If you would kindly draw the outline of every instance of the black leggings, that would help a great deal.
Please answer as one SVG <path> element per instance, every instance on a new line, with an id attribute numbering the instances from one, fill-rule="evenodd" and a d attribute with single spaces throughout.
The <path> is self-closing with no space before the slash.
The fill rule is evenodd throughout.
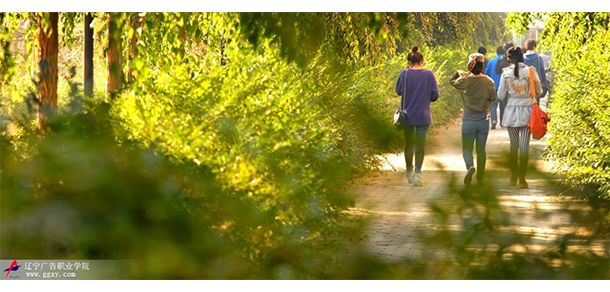
<path id="1" fill-rule="evenodd" d="M 405 146 L 404 154 L 407 172 L 413 172 L 413 156 L 415 156 L 415 171 L 420 173 L 422 168 L 425 152 L 425 143 L 429 125 L 417 126 L 413 126 L 407 125 L 404 130 Z"/>

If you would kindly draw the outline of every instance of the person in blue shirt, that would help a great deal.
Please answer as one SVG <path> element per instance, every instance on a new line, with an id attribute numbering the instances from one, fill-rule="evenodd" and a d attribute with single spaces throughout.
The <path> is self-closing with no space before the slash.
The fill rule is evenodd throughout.
<path id="1" fill-rule="evenodd" d="M 540 55 L 536 53 L 537 43 L 535 39 L 530 39 L 525 42 L 527 51 L 524 55 L 524 64 L 535 67 L 542 85 L 543 91 L 541 95 L 536 97 L 537 104 L 540 104 L 540 99 L 546 95 L 548 91 L 548 82 L 546 78 L 546 72 L 545 68 L 544 61 Z"/>
<path id="2" fill-rule="evenodd" d="M 490 77 L 494 81 L 496 90 L 498 89 L 500 82 L 501 72 L 500 74 L 496 73 L 496 68 L 498 60 L 502 57 L 505 53 L 503 46 L 498 46 L 496 49 L 497 56 L 487 62 L 485 69 L 484 74 Z M 490 104 L 491 122 L 491 128 L 495 129 L 498 122 L 498 117 L 497 112 L 498 102 L 506 104 L 506 101 L 495 101 Z M 504 107 L 501 106 L 501 113 L 500 118 L 502 118 L 503 114 Z"/>

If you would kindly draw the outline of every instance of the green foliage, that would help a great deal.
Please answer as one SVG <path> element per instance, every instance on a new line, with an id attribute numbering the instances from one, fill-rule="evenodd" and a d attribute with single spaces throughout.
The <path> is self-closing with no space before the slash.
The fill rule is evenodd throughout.
<path id="1" fill-rule="evenodd" d="M 199 192 L 216 194 L 209 175 L 202 171 L 195 174 L 186 169 L 173 166 L 151 152 L 140 149 L 129 143 L 117 144 L 109 131 L 109 126 L 103 106 L 86 114 L 75 112 L 52 122 L 54 132 L 41 141 L 33 132 L 26 136 L 33 150 L 33 156 L 26 160 L 8 143 L 14 136 L 2 135 L 2 227 L 2 256 L 15 258 L 90 259 L 138 259 L 128 272 L 128 277 L 141 278 L 211 278 L 210 269 L 199 268 L 232 256 L 232 250 L 223 248 L 224 242 L 214 234 L 204 216 L 197 216 L 206 212 L 193 200 L 188 200 L 183 192 L 184 184 L 196 184 Z M 245 268 L 247 264 L 235 259 L 235 264 Z"/>
<path id="2" fill-rule="evenodd" d="M 63 18 L 58 22 L 62 23 L 61 32 L 61 45 L 68 47 L 73 47 L 75 43 L 76 39 L 74 38 L 75 34 L 74 33 L 75 25 L 78 25 L 79 23 L 78 19 L 82 17 L 80 13 L 76 13 L 72 12 L 68 13 L 61 13 L 60 17 Z"/>
<path id="3" fill-rule="evenodd" d="M 292 13 L 287 14 L 169 13 L 116 13 L 123 49 L 124 71 L 131 66 L 135 79 L 114 99 L 107 99 L 104 85 L 107 79 L 105 53 L 108 13 L 97 13 L 95 19 L 95 96 L 84 102 L 78 94 L 82 73 L 70 69 L 82 65 L 82 49 L 77 43 L 82 34 L 82 19 L 76 14 L 62 14 L 61 32 L 73 32 L 75 36 L 62 38 L 67 61 L 60 63 L 59 116 L 52 124 L 53 132 L 42 139 L 32 125 L 32 112 L 25 104 L 36 90 L 27 66 L 32 53 L 11 55 L 15 61 L 13 81 L 27 86 L 2 89 L 3 113 L 9 120 L 2 132 L 2 254 L 16 257 L 118 259 L 137 259 L 130 276 L 137 278 L 238 279 L 345 278 L 382 278 L 392 267 L 360 255 L 346 259 L 335 251 L 358 235 L 346 210 L 354 203 L 348 192 L 353 179 L 376 166 L 375 155 L 402 147 L 402 135 L 391 128 L 390 114 L 398 102 L 394 89 L 398 75 L 407 62 L 399 46 L 419 45 L 426 59 L 426 68 L 435 71 L 442 97 L 432 107 L 435 126 L 451 121 L 462 106 L 459 98 L 447 81 L 454 70 L 465 68 L 466 58 L 481 42 L 471 37 L 457 45 L 478 20 L 497 16 L 484 14 L 434 15 L 433 27 L 451 22 L 453 28 L 432 33 L 440 40 L 428 39 L 424 30 L 405 30 L 416 18 L 411 14 L 375 13 Z M 500 28 L 495 21 L 482 26 L 491 42 Z M 419 263 L 401 277 L 422 278 Z M 135 35 L 137 56 L 131 55 L 130 41 Z M 134 19 L 141 19 L 142 26 L 134 25 Z"/>
<path id="4" fill-rule="evenodd" d="M 557 171 L 565 176 L 572 187 L 582 190 L 584 196 L 610 198 L 610 92 L 606 83 L 610 78 L 610 53 L 605 48 L 610 39 L 610 13 L 543 13 L 547 17 L 541 43 L 553 53 L 553 61 L 557 69 L 556 81 L 552 94 L 550 133 L 547 157 L 558 163 Z M 527 15 L 517 15 L 522 25 L 531 17 Z"/>
<path id="5" fill-rule="evenodd" d="M 504 30 L 504 20 L 500 13 L 432 12 L 424 12 L 420 13 L 413 13 L 413 21 L 409 28 L 419 32 L 424 42 L 434 47 L 439 46 L 451 45 L 457 42 L 465 41 L 469 44 L 471 41 L 477 48 L 482 45 L 489 46 L 495 46 L 501 42 L 505 35 Z"/>
<path id="6" fill-rule="evenodd" d="M 267 248 L 281 243 L 281 228 L 295 229 L 293 235 L 304 240 L 316 240 L 334 233 L 339 223 L 345 219 L 340 212 L 351 204 L 340 189 L 347 178 L 349 165 L 337 147 L 340 137 L 329 121 L 330 117 L 315 104 L 315 91 L 308 91 L 314 88 L 322 88 L 307 78 L 297 78 L 297 69 L 270 54 L 259 56 L 250 54 L 246 48 L 231 47 L 227 52 L 231 57 L 231 64 L 244 64 L 240 66 L 204 66 L 193 68 L 186 65 L 177 67 L 171 72 L 157 71 L 148 76 L 147 82 L 140 83 L 141 89 L 120 97 L 115 106 L 117 115 L 126 131 L 120 135 L 131 140 L 137 140 L 182 164 L 200 165 L 209 169 L 215 174 L 223 189 L 235 194 L 236 198 L 273 215 L 274 220 L 253 230 L 243 230 L 240 225 L 224 228 L 223 232 L 246 243 L 251 257 L 264 256 Z M 204 64 L 211 60 L 205 58 L 199 61 Z"/>
<path id="7" fill-rule="evenodd" d="M 15 67 L 14 61 L 10 53 L 10 37 L 9 33 L 5 27 L 4 23 L 6 15 L 6 12 L 0 12 L 0 22 L 2 26 L 0 33 L 0 87 L 4 87 L 12 77 L 14 73 Z"/>
<path id="8" fill-rule="evenodd" d="M 339 218 L 337 211 L 325 206 L 330 199 L 335 208 L 350 201 L 324 190 L 333 178 L 311 177 L 323 167 L 329 169 L 335 165 L 330 153 L 313 153 L 306 148 L 329 142 L 329 138 L 314 129 L 303 129 L 284 141 L 301 145 L 269 145 L 254 138 L 239 144 L 231 139 L 229 115 L 224 111 L 210 126 L 222 128 L 213 150 L 219 154 L 203 152 L 202 164 L 175 160 L 176 155 L 164 158 L 129 141 L 116 142 L 112 117 L 108 115 L 110 104 L 72 103 L 71 110 L 51 121 L 52 132 L 41 140 L 34 128 L 19 138 L 2 128 L 1 227 L 3 256 L 16 258 L 89 259 L 134 259 L 126 273 L 127 278 L 176 279 L 247 279 L 304 278 L 324 269 L 327 246 L 323 237 Z M 294 156 L 317 155 L 310 158 L 312 170 L 298 171 L 284 161 L 291 146 L 305 151 Z M 247 163 L 243 164 L 229 156 L 238 152 L 216 147 L 255 147 L 248 153 L 239 153 Z M 268 164 L 267 173 L 257 177 L 261 182 L 248 180 L 257 175 L 250 172 L 251 163 Z M 280 129 L 277 133 L 261 124 L 251 126 L 262 135 L 275 137 L 289 134 Z M 26 140 L 31 156 L 23 158 L 23 149 L 15 150 L 13 139 Z M 227 169 L 212 168 L 218 161 L 228 159 Z M 319 187 L 314 196 L 306 188 Z M 162 152 L 160 142 L 156 152 Z M 340 234 L 331 234 L 335 238 L 341 238 Z"/>
<path id="9" fill-rule="evenodd" d="M 317 53 L 317 48 L 322 44 L 324 29 L 324 19 L 317 14 L 313 13 L 240 13 L 239 16 L 241 28 L 240 29 L 251 44 L 257 47 L 260 39 L 271 39 L 279 44 L 280 52 L 288 57 L 288 60 L 295 61 L 299 64 L 304 65 Z"/>
<path id="10" fill-rule="evenodd" d="M 34 105 L 35 89 L 33 82 L 35 77 L 34 68 L 34 64 L 28 58 L 34 46 L 27 40 L 34 39 L 35 31 L 29 24 L 32 18 L 35 19 L 32 14 L 24 13 L 2 13 L 2 24 L 0 33 L 0 122 L 12 133 L 17 136 L 22 135 L 23 129 L 33 126 L 33 119 L 36 119 L 30 112 Z M 15 146 L 26 144 L 21 140 L 14 141 Z M 11 119 L 14 123 L 9 126 Z"/>
<path id="11" fill-rule="evenodd" d="M 400 25 L 404 25 L 409 22 L 407 15 L 402 13 L 376 13 L 239 13 L 240 31 L 255 47 L 261 38 L 266 38 L 279 45 L 281 54 L 302 67 L 306 66 L 319 52 L 320 47 L 324 44 L 327 57 L 334 54 L 337 63 L 360 61 L 370 64 L 381 56 L 383 52 L 387 53 L 391 51 L 398 38 L 407 36 L 407 30 L 400 29 Z"/>
<path id="12" fill-rule="evenodd" d="M 523 34 L 527 29 L 531 22 L 535 19 L 541 17 L 540 13 L 519 12 L 509 13 L 506 22 L 507 27 L 513 31 L 517 34 Z"/>

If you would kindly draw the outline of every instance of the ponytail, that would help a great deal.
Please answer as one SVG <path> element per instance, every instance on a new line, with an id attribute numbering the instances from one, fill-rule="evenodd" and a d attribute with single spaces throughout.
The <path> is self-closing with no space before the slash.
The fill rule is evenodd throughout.
<path id="1" fill-rule="evenodd" d="M 519 67 L 517 63 L 516 65 L 514 65 L 513 71 L 515 78 L 517 78 L 518 80 L 519 76 Z"/>
<path id="2" fill-rule="evenodd" d="M 472 74 L 477 75 L 483 72 L 484 70 L 484 66 L 485 58 L 483 54 L 479 53 L 474 53 L 468 56 L 468 63 L 467 65 L 468 69 Z"/>
<path id="3" fill-rule="evenodd" d="M 481 73 L 483 73 L 484 69 L 484 63 L 479 62 L 475 64 L 470 71 L 471 71 L 472 74 L 477 75 Z"/>
<path id="4" fill-rule="evenodd" d="M 509 49 L 507 54 L 508 58 L 510 61 L 514 66 L 513 72 L 515 77 L 515 78 L 519 78 L 519 65 L 518 67 L 519 62 L 523 62 L 524 61 L 523 54 L 521 48 L 517 47 L 514 47 Z"/>
<path id="5" fill-rule="evenodd" d="M 408 62 L 409 62 L 414 65 L 417 64 L 419 64 L 424 60 L 423 55 L 422 53 L 417 50 L 419 50 L 418 46 L 414 46 L 411 51 L 408 55 L 407 58 Z"/>

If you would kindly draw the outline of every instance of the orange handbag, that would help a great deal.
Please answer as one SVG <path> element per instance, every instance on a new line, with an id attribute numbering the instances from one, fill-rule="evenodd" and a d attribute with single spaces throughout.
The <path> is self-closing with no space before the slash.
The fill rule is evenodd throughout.
<path id="1" fill-rule="evenodd" d="M 537 103 L 535 97 L 536 95 L 534 74 L 531 66 L 529 70 L 531 93 L 533 100 L 533 105 L 532 112 L 528 126 L 529 130 L 532 134 L 532 138 L 537 139 L 537 140 L 543 138 L 546 133 L 547 129 L 547 125 L 550 120 L 550 116 L 541 109 Z"/>

